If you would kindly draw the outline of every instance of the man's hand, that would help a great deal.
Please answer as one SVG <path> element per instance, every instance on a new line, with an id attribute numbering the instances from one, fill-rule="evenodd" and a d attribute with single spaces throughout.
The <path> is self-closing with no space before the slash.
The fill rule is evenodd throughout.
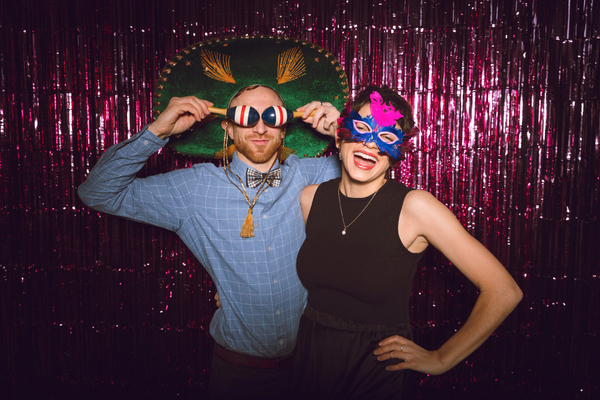
<path id="1" fill-rule="evenodd" d="M 221 304 L 218 292 L 217 291 L 214 297 L 214 300 L 215 298 L 217 308 L 220 308 L 221 306 Z"/>
<path id="2" fill-rule="evenodd" d="M 299 111 L 303 111 L 302 119 L 307 123 L 311 124 L 312 128 L 318 131 L 319 133 L 330 136 L 335 138 L 337 129 L 338 129 L 337 120 L 340 116 L 340 113 L 331 103 L 318 101 L 314 101 L 296 109 Z M 310 114 L 315 110 L 315 114 L 311 117 Z"/>
<path id="3" fill-rule="evenodd" d="M 173 97 L 164 111 L 158 117 L 147 129 L 161 139 L 165 139 L 170 136 L 181 133 L 187 130 L 195 123 L 200 121 L 210 114 L 208 107 L 214 106 L 211 102 L 199 99 L 193 96 L 182 97 L 184 98 Z"/>

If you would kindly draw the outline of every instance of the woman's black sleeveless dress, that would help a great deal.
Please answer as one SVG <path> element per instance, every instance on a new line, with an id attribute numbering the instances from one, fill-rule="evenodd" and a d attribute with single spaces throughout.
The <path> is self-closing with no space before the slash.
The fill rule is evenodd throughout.
<path id="1" fill-rule="evenodd" d="M 401 399 L 406 385 L 408 371 L 386 371 L 385 366 L 401 362 L 398 358 L 379 362 L 373 352 L 381 340 L 393 335 L 400 335 L 412 340 L 409 316 L 409 303 L 414 273 L 422 254 L 409 253 L 398 237 L 398 221 L 404 198 L 411 189 L 400 183 L 387 181 L 365 209 L 372 196 L 360 199 L 346 197 L 341 194 L 338 202 L 339 178 L 320 185 L 315 195 L 306 227 L 307 237 L 298 255 L 297 264 L 298 275 L 308 291 L 308 304 L 301 319 L 294 361 L 292 386 L 294 395 L 302 399 Z M 344 235 L 340 207 L 348 226 Z"/>

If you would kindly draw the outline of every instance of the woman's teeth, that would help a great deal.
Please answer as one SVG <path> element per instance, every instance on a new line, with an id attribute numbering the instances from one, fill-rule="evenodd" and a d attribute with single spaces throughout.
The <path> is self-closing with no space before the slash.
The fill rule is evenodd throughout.
<path id="1" fill-rule="evenodd" d="M 374 162 L 377 162 L 377 159 L 374 157 L 361 152 L 355 152 L 354 155 L 363 159 Z"/>

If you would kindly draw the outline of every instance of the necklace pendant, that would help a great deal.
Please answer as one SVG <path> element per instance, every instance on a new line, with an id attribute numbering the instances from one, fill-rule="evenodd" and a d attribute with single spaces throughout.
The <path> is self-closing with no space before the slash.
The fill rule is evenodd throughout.
<path id="1" fill-rule="evenodd" d="M 373 200 L 378 192 L 379 188 L 374 194 L 373 193 L 370 199 L 366 205 L 363 209 L 354 220 L 347 225 L 345 223 L 341 202 L 340 189 L 338 185 L 337 196 L 338 194 L 338 201 L 342 223 L 344 226 L 344 228 L 341 233 L 342 235 L 346 235 L 346 228 L 353 224 L 362 214 L 367 208 Z"/>

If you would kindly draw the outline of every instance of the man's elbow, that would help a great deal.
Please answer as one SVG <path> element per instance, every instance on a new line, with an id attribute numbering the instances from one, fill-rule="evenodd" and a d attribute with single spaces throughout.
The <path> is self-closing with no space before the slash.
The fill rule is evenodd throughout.
<path id="1" fill-rule="evenodd" d="M 94 191 L 88 188 L 84 181 L 77 189 L 78 196 L 83 203 L 87 206 L 98 211 L 106 211 L 102 208 L 104 208 L 105 203 L 102 199 L 102 196 L 94 195 Z"/>
<path id="2" fill-rule="evenodd" d="M 85 184 L 86 183 L 82 183 L 82 184 L 78 186 L 77 191 L 78 196 L 80 199 L 84 204 L 89 206 L 88 202 L 87 191 L 84 186 Z"/>
<path id="3" fill-rule="evenodd" d="M 84 182 L 77 188 L 77 192 L 78 196 L 83 203 L 89 207 L 93 207 L 93 206 L 94 200 L 93 202 L 94 197 L 90 195 L 90 191 L 86 186 L 85 182 Z"/>

